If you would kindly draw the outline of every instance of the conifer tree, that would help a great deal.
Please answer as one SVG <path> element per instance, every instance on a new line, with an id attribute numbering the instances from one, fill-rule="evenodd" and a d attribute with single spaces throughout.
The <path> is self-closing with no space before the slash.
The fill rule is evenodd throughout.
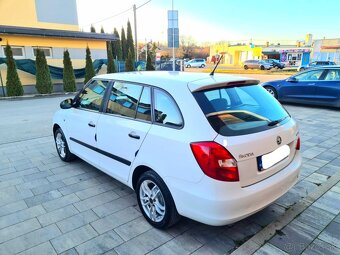
<path id="1" fill-rule="evenodd" d="M 103 26 L 101 26 L 101 31 L 99 32 L 104 33 L 105 33 Z"/>
<path id="2" fill-rule="evenodd" d="M 151 58 L 151 54 L 148 54 L 147 57 L 146 69 L 147 71 L 151 71 L 155 70 L 154 66 L 152 65 Z"/>
<path id="3" fill-rule="evenodd" d="M 91 57 L 91 53 L 89 48 L 87 45 L 86 52 L 86 59 L 85 74 L 85 78 L 84 83 L 87 83 L 91 78 L 95 76 L 95 72 L 92 61 Z"/>
<path id="4" fill-rule="evenodd" d="M 16 64 L 14 60 L 12 50 L 9 44 L 7 44 L 5 50 L 7 69 L 6 88 L 7 92 L 7 96 L 22 96 L 24 92 L 23 87 L 19 78 L 17 71 Z"/>
<path id="5" fill-rule="evenodd" d="M 50 72 L 47 63 L 45 55 L 43 51 L 39 49 L 37 49 L 36 54 L 36 88 L 39 94 L 48 94 L 52 93 L 53 89 Z"/>
<path id="6" fill-rule="evenodd" d="M 76 91 L 76 85 L 74 71 L 68 50 L 65 50 L 64 52 L 63 65 L 64 63 L 63 76 L 63 90 L 66 92 L 72 92 Z"/>
<path id="7" fill-rule="evenodd" d="M 108 60 L 107 67 L 107 73 L 115 73 L 116 71 L 115 65 L 112 52 L 112 44 L 111 42 L 107 42 L 107 62 Z"/>
<path id="8" fill-rule="evenodd" d="M 120 37 L 118 32 L 116 28 L 114 28 L 114 34 L 117 39 L 117 40 L 112 42 L 113 47 L 112 52 L 113 50 L 113 57 L 116 58 L 116 56 L 118 60 L 122 60 L 122 47 Z"/>
<path id="9" fill-rule="evenodd" d="M 121 33 L 121 37 L 122 53 L 122 60 L 126 60 L 127 58 L 128 52 L 127 47 L 127 43 L 125 35 L 125 31 L 124 28 L 122 28 Z"/>
<path id="10" fill-rule="evenodd" d="M 127 27 L 127 52 L 131 51 L 131 53 L 135 60 L 135 51 L 133 39 L 131 25 L 129 21 L 128 20 Z"/>
<path id="11" fill-rule="evenodd" d="M 126 72 L 133 71 L 134 71 L 134 57 L 131 52 L 130 50 L 128 53 L 128 56 L 125 63 L 125 70 Z"/>
<path id="12" fill-rule="evenodd" d="M 91 23 L 90 32 L 95 33 L 96 33 L 96 29 L 95 28 Z"/>

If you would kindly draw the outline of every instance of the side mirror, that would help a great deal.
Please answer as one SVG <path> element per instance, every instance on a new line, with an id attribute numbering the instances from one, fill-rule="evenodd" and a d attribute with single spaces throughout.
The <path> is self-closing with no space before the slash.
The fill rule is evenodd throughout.
<path id="1" fill-rule="evenodd" d="M 295 83 L 299 81 L 294 77 L 290 77 L 285 81 Z"/>
<path id="2" fill-rule="evenodd" d="M 60 108 L 63 109 L 68 109 L 72 108 L 73 104 L 73 100 L 74 99 L 71 98 L 63 100 L 60 104 Z"/>

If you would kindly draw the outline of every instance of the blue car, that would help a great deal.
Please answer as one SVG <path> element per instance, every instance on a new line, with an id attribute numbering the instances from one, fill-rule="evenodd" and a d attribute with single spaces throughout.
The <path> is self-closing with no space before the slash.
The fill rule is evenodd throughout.
<path id="1" fill-rule="evenodd" d="M 281 102 L 287 102 L 308 104 L 324 106 L 340 107 L 340 66 L 331 66 L 327 67 L 321 67 L 298 73 L 286 79 L 266 82 L 261 85 L 273 96 Z"/>

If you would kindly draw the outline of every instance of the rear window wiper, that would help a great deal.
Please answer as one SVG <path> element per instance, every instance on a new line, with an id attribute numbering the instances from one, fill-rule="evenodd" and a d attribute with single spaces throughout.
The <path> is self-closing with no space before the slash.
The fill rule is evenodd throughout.
<path id="1" fill-rule="evenodd" d="M 286 116 L 278 120 L 271 121 L 266 125 L 270 126 L 274 126 L 281 122 L 289 116 Z"/>

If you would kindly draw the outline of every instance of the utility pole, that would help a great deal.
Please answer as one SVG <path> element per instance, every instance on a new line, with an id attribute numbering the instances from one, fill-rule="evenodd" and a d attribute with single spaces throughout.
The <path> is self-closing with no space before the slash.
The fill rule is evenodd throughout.
<path id="1" fill-rule="evenodd" d="M 173 63 L 173 71 L 175 71 L 175 44 L 174 46 L 175 42 L 175 32 L 174 23 L 172 26 L 172 36 L 173 40 L 172 43 L 172 47 Z M 172 13 L 175 13 L 173 12 L 174 10 L 174 5 L 173 0 L 172 1 Z"/>
<path id="2" fill-rule="evenodd" d="M 136 55 L 135 58 L 137 62 L 139 58 L 138 55 L 138 47 L 137 32 L 137 27 L 136 12 L 136 6 L 134 3 L 133 7 L 134 17 L 134 22 L 135 38 L 135 42 L 136 46 L 135 44 L 136 49 L 135 51 L 136 53 Z"/>

